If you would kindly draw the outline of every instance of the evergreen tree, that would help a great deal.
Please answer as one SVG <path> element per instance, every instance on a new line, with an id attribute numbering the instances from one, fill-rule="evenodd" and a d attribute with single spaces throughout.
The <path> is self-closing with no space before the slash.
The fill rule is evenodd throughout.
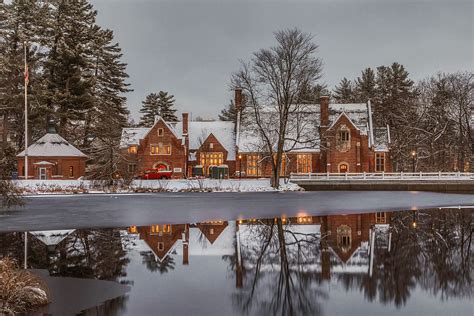
<path id="1" fill-rule="evenodd" d="M 344 77 L 339 84 L 335 87 L 334 91 L 333 96 L 337 103 L 350 103 L 354 101 L 354 97 L 352 83 L 351 81 Z"/>
<path id="2" fill-rule="evenodd" d="M 221 112 L 218 116 L 219 120 L 224 121 L 229 121 L 236 122 L 237 120 L 237 110 L 236 108 L 233 100 L 230 100 L 230 102 L 225 108 L 221 110 Z"/>
<path id="3" fill-rule="evenodd" d="M 149 93 L 151 94 L 147 95 L 145 101 L 142 101 L 142 107 L 139 112 L 142 113 L 139 124 L 140 127 L 152 127 L 156 116 L 160 115 L 159 100 L 159 96 L 155 93 Z"/>
<path id="4" fill-rule="evenodd" d="M 376 80 L 374 71 L 370 68 L 367 68 L 362 71 L 361 77 L 356 78 L 355 89 L 355 97 L 357 102 L 365 103 L 370 99 L 374 99 L 376 95 Z"/>
<path id="5" fill-rule="evenodd" d="M 160 91 L 158 95 L 158 104 L 160 116 L 166 121 L 169 122 L 174 122 L 178 121 L 178 120 L 175 114 L 176 110 L 176 109 L 173 108 L 175 100 L 173 95 L 168 95 L 168 92 Z"/>
<path id="6" fill-rule="evenodd" d="M 97 13 L 86 0 L 80 0 L 74 1 L 63 0 L 52 3 L 53 8 L 50 18 L 50 30 L 49 39 L 47 44 L 50 48 L 47 60 L 45 64 L 47 83 L 47 90 L 44 96 L 44 101 L 48 111 L 59 119 L 59 130 L 62 135 L 77 144 L 82 142 L 84 135 L 77 132 L 78 127 L 83 127 L 87 112 L 95 105 L 92 94 L 93 84 L 93 69 L 89 59 L 90 50 L 93 45 L 93 40 L 96 35 L 95 17 Z"/>
<path id="7" fill-rule="evenodd" d="M 313 86 L 308 86 L 303 92 L 300 96 L 300 98 L 299 103 L 304 104 L 319 104 L 320 100 L 320 97 L 324 95 L 329 96 L 330 94 L 325 83 L 321 84 L 317 84 Z"/>
<path id="8" fill-rule="evenodd" d="M 387 124 L 391 126 L 397 126 L 397 118 L 402 117 L 401 112 L 409 110 L 409 106 L 413 105 L 411 101 L 416 94 L 414 88 L 414 82 L 408 78 L 409 74 L 405 69 L 404 66 L 395 62 L 389 67 L 382 66 L 377 68 L 377 89 L 375 107 L 375 117 L 379 124 L 379 125 L 384 126 Z"/>

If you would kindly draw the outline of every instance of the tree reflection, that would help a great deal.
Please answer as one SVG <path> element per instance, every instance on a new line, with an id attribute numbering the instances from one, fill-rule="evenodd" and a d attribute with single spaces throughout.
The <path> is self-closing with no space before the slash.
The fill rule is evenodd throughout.
<path id="1" fill-rule="evenodd" d="M 174 258 L 170 256 L 166 256 L 163 260 L 159 260 L 153 252 L 149 251 L 145 252 L 139 252 L 142 257 L 142 261 L 145 265 L 148 270 L 152 272 L 158 272 L 161 274 L 167 273 L 175 269 L 175 263 Z"/>
<path id="2" fill-rule="evenodd" d="M 318 249 L 319 239 L 315 234 L 300 233 L 292 230 L 291 225 L 287 225 L 283 219 L 279 218 L 274 221 L 259 222 L 248 226 L 248 240 L 255 241 L 242 247 L 242 261 L 246 271 L 246 275 L 242 289 L 234 297 L 235 303 L 241 307 L 245 313 L 249 313 L 252 308 L 256 314 L 277 314 L 292 315 L 299 314 L 317 315 L 322 311 L 316 297 L 327 297 L 323 290 L 313 286 L 318 277 L 315 272 L 308 268 L 308 264 L 313 261 L 317 252 L 312 251 Z"/>

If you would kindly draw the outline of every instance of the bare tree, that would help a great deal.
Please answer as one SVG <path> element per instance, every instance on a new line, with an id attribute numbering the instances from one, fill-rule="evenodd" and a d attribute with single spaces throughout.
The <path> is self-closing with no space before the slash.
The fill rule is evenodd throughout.
<path id="1" fill-rule="evenodd" d="M 321 58 L 315 57 L 318 47 L 313 41 L 313 36 L 298 29 L 289 29 L 275 32 L 276 46 L 255 52 L 250 62 L 242 62 L 241 69 L 232 75 L 231 84 L 235 87 L 241 87 L 247 96 L 247 105 L 252 111 L 251 119 L 271 158 L 272 174 L 272 186 L 278 188 L 279 184 L 281 163 L 284 155 L 285 145 L 290 132 L 289 128 L 292 115 L 298 112 L 303 105 L 301 98 L 308 86 L 312 86 L 321 78 L 322 66 Z"/>

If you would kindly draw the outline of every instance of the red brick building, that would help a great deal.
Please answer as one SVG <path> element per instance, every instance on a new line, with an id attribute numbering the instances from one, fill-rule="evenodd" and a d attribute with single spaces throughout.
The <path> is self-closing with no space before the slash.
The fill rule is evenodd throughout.
<path id="1" fill-rule="evenodd" d="M 183 113 L 181 122 L 165 122 L 162 118 L 157 117 L 154 124 L 151 128 L 125 128 L 122 133 L 121 149 L 128 172 L 141 175 L 146 169 L 155 168 L 173 171 L 173 178 L 184 178 L 193 174 L 193 167 L 201 169 L 204 176 L 209 176 L 210 166 L 226 166 L 230 174 L 235 173 L 235 162 L 236 152 L 234 130 L 234 123 L 218 121 L 204 122 L 189 122 L 188 113 Z"/>
<path id="2" fill-rule="evenodd" d="M 28 174 L 27 179 L 32 179 L 47 180 L 51 179 L 62 180 L 70 180 L 77 179 L 85 175 L 85 169 L 87 156 L 78 149 L 72 145 L 57 133 L 53 127 L 50 127 L 47 134 L 28 147 Z M 18 170 L 20 179 L 26 179 L 24 166 L 25 160 L 25 151 L 22 151 L 17 157 Z"/>
<path id="3" fill-rule="evenodd" d="M 237 123 L 219 121 L 201 122 L 189 121 L 188 113 L 183 113 L 182 122 L 166 122 L 158 117 L 151 128 L 125 128 L 122 133 L 121 149 L 124 157 L 125 168 L 129 173 L 137 175 L 151 168 L 160 168 L 173 171 L 173 178 L 182 178 L 194 175 L 196 170 L 202 170 L 203 176 L 210 176 L 212 166 L 221 166 L 227 168 L 229 176 L 241 175 L 245 177 L 269 177 L 271 173 L 271 156 L 265 152 L 265 148 L 259 140 L 258 132 L 251 120 L 252 114 L 247 115 L 247 123 L 237 119 Z M 329 97 L 322 97 L 320 104 L 310 104 L 302 106 L 289 124 L 290 131 L 293 126 L 303 126 L 298 132 L 292 131 L 292 140 L 285 143 L 285 152 L 281 168 L 282 177 L 291 173 L 329 172 L 333 173 L 356 172 L 391 172 L 389 152 L 390 135 L 388 128 L 373 128 L 370 104 L 329 104 Z M 242 98 L 242 91 L 238 89 L 234 92 L 236 108 L 241 108 Z M 270 123 L 274 120 L 270 111 L 267 116 Z"/>

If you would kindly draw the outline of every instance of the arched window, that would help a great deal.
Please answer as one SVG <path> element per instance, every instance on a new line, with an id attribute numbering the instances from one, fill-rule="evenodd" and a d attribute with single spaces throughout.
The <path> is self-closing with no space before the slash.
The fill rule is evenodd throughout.
<path id="1" fill-rule="evenodd" d="M 343 162 L 344 163 L 340 163 L 339 166 L 339 173 L 347 173 L 349 170 L 349 165 L 347 163 Z"/>
<path id="2" fill-rule="evenodd" d="M 339 151 L 346 151 L 350 150 L 350 131 L 349 129 L 345 124 L 341 125 L 337 132 L 336 139 L 336 146 Z"/>
<path id="3" fill-rule="evenodd" d="M 336 229 L 337 237 L 337 242 L 342 251 L 345 252 L 349 251 L 351 247 L 351 228 L 347 225 L 341 225 Z"/>

